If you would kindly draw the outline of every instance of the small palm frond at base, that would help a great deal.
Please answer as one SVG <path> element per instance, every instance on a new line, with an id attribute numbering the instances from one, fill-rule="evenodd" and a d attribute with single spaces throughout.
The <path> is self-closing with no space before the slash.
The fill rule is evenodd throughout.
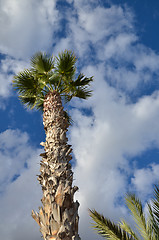
<path id="1" fill-rule="evenodd" d="M 152 203 L 147 204 L 148 208 L 148 212 L 149 226 L 151 226 L 152 232 L 154 232 L 154 235 L 158 236 L 158 238 L 156 237 L 155 239 L 159 239 L 159 189 L 156 185 L 154 188 L 154 197 L 151 202 Z"/>
<path id="2" fill-rule="evenodd" d="M 145 240 L 148 239 L 149 239 L 149 235 L 147 231 L 145 215 L 143 211 L 142 203 L 141 202 L 135 195 L 136 194 L 127 194 L 125 200 L 126 198 L 126 204 L 130 210 L 134 219 L 136 223 L 136 226 L 139 231 L 141 235 Z"/>
<path id="3" fill-rule="evenodd" d="M 154 192 L 154 199 L 152 200 L 153 202 L 153 210 L 156 221 L 156 222 L 158 225 L 159 227 L 159 188 L 156 186 L 155 185 Z"/>
<path id="4" fill-rule="evenodd" d="M 118 239 L 125 240 L 134 240 L 133 236 L 130 235 L 125 231 L 118 225 L 106 218 L 102 215 L 97 212 L 98 211 L 93 210 L 89 210 L 89 213 L 91 217 L 95 223 L 92 223 L 92 227 L 96 230 L 98 234 L 107 239 L 114 240 L 120 240 Z"/>
<path id="5" fill-rule="evenodd" d="M 90 215 L 94 221 L 93 227 L 97 232 L 99 234 L 104 237 L 108 239 L 116 240 L 117 239 L 132 239 L 137 240 L 141 239 L 148 240 L 159 240 L 159 187 L 155 186 L 154 191 L 154 198 L 152 198 L 150 202 L 146 204 L 148 211 L 147 217 L 145 217 L 141 201 L 133 194 L 130 193 L 126 195 L 125 200 L 126 198 L 126 204 L 130 210 L 133 217 L 136 223 L 136 227 L 140 236 L 139 238 L 137 234 L 136 234 L 128 224 L 123 220 L 120 221 L 118 225 L 117 225 L 94 210 L 92 212 L 90 209 Z"/>
<path id="6" fill-rule="evenodd" d="M 124 222 L 126 221 L 122 219 L 119 223 L 120 227 L 126 232 L 134 238 L 134 239 L 139 240 L 138 236 L 137 236 L 130 226 L 127 222 Z"/>

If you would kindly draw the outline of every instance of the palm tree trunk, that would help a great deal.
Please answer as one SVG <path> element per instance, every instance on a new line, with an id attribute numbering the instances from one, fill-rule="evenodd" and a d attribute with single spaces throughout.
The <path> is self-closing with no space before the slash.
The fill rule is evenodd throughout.
<path id="1" fill-rule="evenodd" d="M 46 152 L 39 155 L 42 156 L 40 171 L 40 175 L 37 177 L 42 187 L 43 195 L 42 199 L 41 199 L 43 206 L 39 208 L 39 213 L 32 211 L 32 216 L 39 225 L 40 226 L 40 230 L 43 236 L 44 240 L 54 240 L 52 239 L 61 240 L 59 239 L 68 240 L 80 240 L 78 233 L 78 223 L 79 219 L 78 214 L 78 209 L 79 205 L 78 201 L 74 202 L 74 193 L 79 189 L 76 186 L 72 187 L 73 177 L 73 173 L 71 169 L 71 165 L 69 162 L 72 158 L 70 154 L 72 150 L 70 145 L 67 144 L 68 138 L 67 140 L 66 134 L 68 127 L 68 121 L 65 116 L 61 100 L 61 96 L 56 91 L 47 93 L 44 103 L 44 107 L 43 120 L 44 127 L 46 134 L 46 139 L 45 143 L 41 143 Z"/>

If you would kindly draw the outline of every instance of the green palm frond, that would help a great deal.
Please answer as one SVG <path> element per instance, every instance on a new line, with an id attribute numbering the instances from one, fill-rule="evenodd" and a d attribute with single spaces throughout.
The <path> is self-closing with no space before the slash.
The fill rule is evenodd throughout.
<path id="1" fill-rule="evenodd" d="M 137 225 L 136 226 L 139 231 L 144 239 L 146 240 L 150 239 L 149 236 L 148 231 L 147 233 L 146 222 L 145 215 L 143 211 L 143 208 L 141 202 L 135 195 L 136 194 L 128 194 L 125 199 L 126 199 L 126 204 L 130 210 L 135 221 Z"/>
<path id="2" fill-rule="evenodd" d="M 35 76 L 33 76 L 31 71 L 27 70 L 23 70 L 25 71 L 21 72 L 14 77 L 13 84 L 14 89 L 18 91 L 20 101 L 27 107 L 32 109 L 35 107 L 37 107 L 37 103 L 40 101 L 42 94 L 42 92 L 44 87 Z"/>
<path id="3" fill-rule="evenodd" d="M 89 210 L 89 213 L 91 217 L 95 223 L 92 223 L 92 227 L 96 230 L 98 234 L 107 239 L 114 240 L 120 240 L 118 239 L 125 240 L 130 240 L 128 239 L 134 240 L 133 236 L 130 235 L 125 231 L 118 225 L 106 218 L 102 215 L 97 212 L 98 211 L 93 210 Z"/>
<path id="4" fill-rule="evenodd" d="M 86 77 L 82 74 L 81 73 L 75 81 L 70 81 L 68 85 L 66 82 L 65 87 L 63 91 L 64 92 L 70 96 L 72 99 L 72 97 L 76 97 L 84 99 L 86 99 L 92 95 L 92 91 L 88 89 L 88 88 L 90 84 L 93 80 L 93 77 L 88 78 Z"/>
<path id="5" fill-rule="evenodd" d="M 21 72 L 14 77 L 13 84 L 14 89 L 16 89 L 17 90 L 19 94 L 32 95 L 36 95 L 39 89 L 38 81 L 32 74 L 29 70 L 23 70 L 25 71 Z"/>
<path id="6" fill-rule="evenodd" d="M 35 108 L 41 111 L 43 111 L 43 105 L 44 99 L 44 95 L 40 94 L 36 96 L 32 96 L 26 95 L 28 96 L 20 95 L 19 96 L 20 101 L 24 104 L 24 106 L 31 109 Z"/>
<path id="7" fill-rule="evenodd" d="M 92 91 L 87 89 L 89 88 L 88 87 L 93 80 L 93 77 L 88 78 L 86 77 L 82 74 L 80 74 L 77 79 L 77 80 L 71 82 L 72 87 L 74 88 L 73 95 L 73 96 L 78 97 L 84 99 L 86 99 L 92 95 Z"/>
<path id="8" fill-rule="evenodd" d="M 81 99 L 86 99 L 92 96 L 92 91 L 91 90 L 87 90 L 87 88 L 78 87 L 74 93 L 73 94 L 74 97 L 83 98 Z"/>
<path id="9" fill-rule="evenodd" d="M 68 78 L 70 79 L 74 77 L 76 70 L 75 64 L 77 60 L 73 52 L 65 50 L 64 52 L 59 53 L 58 57 L 56 58 L 57 62 L 56 66 L 56 70 L 61 76 L 66 77 L 62 79 L 64 80 L 68 80 Z"/>
<path id="10" fill-rule="evenodd" d="M 53 57 L 48 56 L 46 53 L 39 52 L 37 53 L 31 58 L 31 62 L 32 70 L 35 71 L 40 74 L 45 74 L 49 72 L 54 69 L 54 62 Z"/>
<path id="11" fill-rule="evenodd" d="M 93 81 L 93 77 L 87 78 L 89 77 L 86 77 L 82 74 L 80 73 L 76 80 L 72 82 L 72 85 L 76 87 L 81 86 L 79 87 L 83 86 L 87 86 L 91 84 L 90 83 Z"/>
<path id="12" fill-rule="evenodd" d="M 21 101 L 24 105 L 26 107 L 32 109 L 35 107 L 36 103 L 36 97 L 31 97 L 27 96 L 25 97 L 21 95 L 19 95 L 20 102 Z"/>

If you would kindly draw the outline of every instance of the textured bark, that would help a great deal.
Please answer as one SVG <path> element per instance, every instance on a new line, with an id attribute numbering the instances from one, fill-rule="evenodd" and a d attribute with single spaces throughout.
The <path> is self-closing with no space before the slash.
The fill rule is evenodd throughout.
<path id="1" fill-rule="evenodd" d="M 42 187 L 43 195 L 42 199 L 41 199 L 43 206 L 39 208 L 39 213 L 32 211 L 32 216 L 39 225 L 40 226 L 40 230 L 43 236 L 44 240 L 51 240 L 55 239 L 60 240 L 60 239 L 67 240 L 79 240 L 78 229 L 78 209 L 79 205 L 78 201 L 74 202 L 74 193 L 79 189 L 76 186 L 72 187 L 73 177 L 73 173 L 71 169 L 71 165 L 69 162 L 72 158 L 70 154 L 72 150 L 70 145 L 67 144 L 68 140 L 66 134 L 68 127 L 68 122 L 65 116 L 60 95 L 56 91 L 47 93 L 44 103 L 44 107 L 43 120 L 44 127 L 46 134 L 46 141 L 41 143 L 42 146 L 44 146 L 45 152 L 41 154 L 42 158 L 40 165 L 40 175 L 37 177 Z"/>

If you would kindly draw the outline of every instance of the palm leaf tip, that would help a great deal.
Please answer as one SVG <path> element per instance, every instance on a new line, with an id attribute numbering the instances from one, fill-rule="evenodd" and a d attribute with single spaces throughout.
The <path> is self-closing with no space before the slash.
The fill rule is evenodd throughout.
<path id="1" fill-rule="evenodd" d="M 92 96 L 92 92 L 94 91 L 90 90 L 89 89 L 90 83 L 93 81 L 93 77 L 87 78 L 89 77 L 86 77 L 82 74 L 81 73 L 75 81 L 71 81 L 70 83 L 69 90 L 70 88 L 72 92 L 72 96 L 74 97 L 83 98 L 81 99 L 86 99 Z"/>
<path id="2" fill-rule="evenodd" d="M 82 99 L 86 99 L 92 96 L 92 90 L 87 90 L 79 88 L 80 89 L 77 89 L 74 95 L 74 96 Z"/>

